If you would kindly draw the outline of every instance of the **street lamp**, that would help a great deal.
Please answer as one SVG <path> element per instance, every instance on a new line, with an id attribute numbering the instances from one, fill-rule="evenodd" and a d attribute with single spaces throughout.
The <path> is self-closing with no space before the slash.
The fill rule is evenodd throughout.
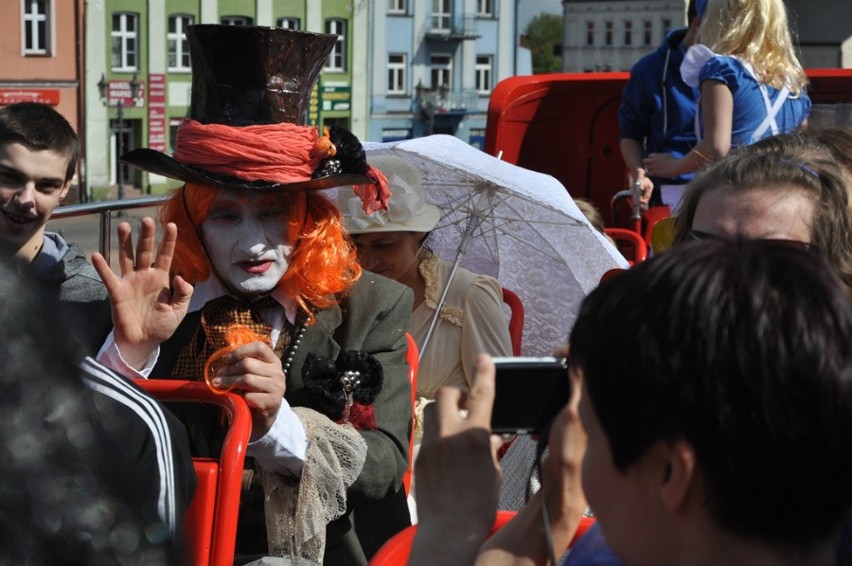
<path id="1" fill-rule="evenodd" d="M 418 81 L 418 83 L 415 87 L 415 103 L 422 116 L 426 118 L 427 126 L 426 135 L 430 135 L 434 133 L 435 115 L 439 107 L 439 102 L 436 98 L 435 93 L 423 86 L 422 81 Z"/>
<path id="2" fill-rule="evenodd" d="M 123 110 L 124 106 L 124 98 L 120 96 L 116 98 L 115 105 L 111 104 L 109 93 L 109 84 L 105 79 L 104 73 L 97 85 L 98 87 L 101 100 L 107 108 L 114 106 L 117 110 L 116 130 L 117 150 L 117 158 L 124 154 L 123 142 L 124 118 Z M 118 200 L 124 199 L 124 169 L 116 158 L 118 190 Z M 137 75 L 134 74 L 128 85 L 130 90 L 130 99 L 135 102 L 138 97 L 141 85 L 137 79 Z"/>

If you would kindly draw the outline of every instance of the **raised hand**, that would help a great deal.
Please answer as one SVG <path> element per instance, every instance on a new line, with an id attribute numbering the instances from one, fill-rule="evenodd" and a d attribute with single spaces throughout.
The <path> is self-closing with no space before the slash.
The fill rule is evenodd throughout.
<path id="1" fill-rule="evenodd" d="M 92 262 L 104 282 L 110 297 L 116 345 L 125 361 L 134 368 L 140 368 L 159 344 L 171 336 L 185 316 L 193 289 L 182 277 L 176 275 L 170 282 L 170 272 L 177 236 L 176 224 L 170 223 L 165 226 L 163 237 L 155 253 L 155 227 L 152 218 L 143 218 L 139 240 L 134 254 L 132 231 L 128 222 L 121 223 L 118 228 L 120 279 L 112 270 L 102 255 L 98 253 L 93 254 Z"/>
<path id="2" fill-rule="evenodd" d="M 501 472 L 495 456 L 501 440 L 491 436 L 490 423 L 495 391 L 495 366 L 488 355 L 479 355 L 476 366 L 476 376 L 471 390 L 465 399 L 459 389 L 444 387 L 438 391 L 435 402 L 425 408 L 423 441 L 415 466 L 419 528 L 413 544 L 412 560 L 408 563 L 472 564 L 478 550 L 493 525 L 497 508 Z M 448 532 L 465 534 L 459 537 L 446 537 Z"/>

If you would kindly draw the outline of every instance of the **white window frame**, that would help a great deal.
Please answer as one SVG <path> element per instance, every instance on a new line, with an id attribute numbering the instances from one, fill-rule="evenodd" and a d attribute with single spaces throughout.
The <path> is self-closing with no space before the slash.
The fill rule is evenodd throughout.
<path id="1" fill-rule="evenodd" d="M 479 94 L 490 94 L 492 89 L 493 63 L 493 55 L 477 55 L 475 65 L 475 76 L 476 92 Z"/>
<path id="2" fill-rule="evenodd" d="M 477 0 L 477 17 L 492 18 L 495 16 L 495 0 Z"/>
<path id="3" fill-rule="evenodd" d="M 387 95 L 405 95 L 407 92 L 407 53 L 388 53 L 388 72 Z"/>
<path id="4" fill-rule="evenodd" d="M 332 72 L 346 72 L 346 34 L 347 20 L 338 18 L 330 18 L 325 21 L 325 33 L 334 34 L 338 36 L 336 41 L 332 49 L 327 58 L 324 70 Z"/>
<path id="5" fill-rule="evenodd" d="M 249 26 L 253 25 L 253 18 L 247 16 L 241 15 L 227 15 L 220 18 L 220 24 L 224 25 L 241 26 Z"/>
<path id="6" fill-rule="evenodd" d="M 118 72 L 127 72 L 138 71 L 139 45 L 139 14 L 130 12 L 116 12 L 112 14 L 111 46 L 112 70 Z M 118 30 L 115 26 L 117 16 L 119 24 Z M 132 26 L 127 25 L 132 22 Z"/>
<path id="7" fill-rule="evenodd" d="M 297 31 L 301 30 L 301 22 L 300 18 L 288 17 L 277 18 L 277 22 L 276 24 L 279 28 L 292 30 Z"/>
<path id="8" fill-rule="evenodd" d="M 432 0 L 432 9 L 431 20 L 432 24 L 431 28 L 434 30 L 444 30 L 448 32 L 451 30 L 452 8 L 452 0 Z"/>
<path id="9" fill-rule="evenodd" d="M 624 45 L 629 47 L 633 45 L 633 25 L 631 20 L 624 20 L 624 35 L 623 39 L 624 41 Z"/>
<path id="10" fill-rule="evenodd" d="M 612 46 L 614 41 L 614 25 L 613 21 L 609 20 L 604 22 L 604 46 Z"/>
<path id="11" fill-rule="evenodd" d="M 167 49 L 169 61 L 168 71 L 173 72 L 191 72 L 191 63 L 189 59 L 189 49 L 188 40 L 186 36 L 186 28 L 194 23 L 195 19 L 192 14 L 171 14 L 168 19 L 167 38 Z M 171 31 L 173 22 L 175 31 Z"/>
<path id="12" fill-rule="evenodd" d="M 447 53 L 435 53 L 430 56 L 430 67 L 431 89 L 435 91 L 445 84 L 448 89 L 452 89 L 452 78 L 453 58 L 451 54 Z"/>
<path id="13" fill-rule="evenodd" d="M 644 20 L 643 25 L 643 46 L 650 46 L 653 41 L 653 24 L 651 20 Z"/>
<path id="14" fill-rule="evenodd" d="M 592 20 L 588 20 L 586 23 L 586 46 L 595 46 L 595 22 Z"/>
<path id="15" fill-rule="evenodd" d="M 53 25 L 52 18 L 53 11 L 52 0 L 21 0 L 21 53 L 25 56 L 42 56 L 51 54 Z M 32 38 L 31 45 L 27 42 L 28 34 Z M 43 30 L 39 28 L 43 25 Z"/>
<path id="16" fill-rule="evenodd" d="M 389 0 L 388 14 L 399 15 L 403 15 L 407 14 L 408 6 L 407 0 Z"/>

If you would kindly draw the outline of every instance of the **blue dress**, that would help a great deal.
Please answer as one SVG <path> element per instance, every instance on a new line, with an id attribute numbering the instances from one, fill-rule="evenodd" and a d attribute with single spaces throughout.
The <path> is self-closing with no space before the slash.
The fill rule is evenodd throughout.
<path id="1" fill-rule="evenodd" d="M 699 79 L 702 83 L 706 80 L 716 80 L 726 85 L 731 91 L 733 98 L 732 147 L 751 144 L 770 135 L 795 132 L 807 117 L 811 106 L 810 98 L 802 91 L 796 96 L 789 94 L 777 110 L 775 117 L 776 131 L 771 127 L 759 131 L 760 126 L 769 113 L 761 90 L 762 86 L 771 102 L 775 103 L 782 91 L 771 86 L 758 82 L 744 63 L 735 57 L 725 56 L 716 56 L 705 63 L 700 70 Z"/>
<path id="2" fill-rule="evenodd" d="M 681 74 L 686 84 L 698 85 L 707 80 L 719 81 L 730 90 L 733 100 L 732 131 L 731 147 L 748 145 L 766 137 L 795 131 L 806 119 L 811 107 L 811 100 L 804 91 L 795 96 L 785 88 L 779 89 L 759 81 L 753 72 L 750 65 L 736 57 L 715 54 L 704 45 L 697 44 L 690 47 L 681 67 Z M 699 139 L 703 129 L 700 110 L 696 116 L 696 133 Z"/>

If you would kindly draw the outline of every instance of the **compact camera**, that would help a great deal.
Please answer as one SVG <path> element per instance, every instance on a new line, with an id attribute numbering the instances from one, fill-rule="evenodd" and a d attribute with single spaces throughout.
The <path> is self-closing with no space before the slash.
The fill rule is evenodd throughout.
<path id="1" fill-rule="evenodd" d="M 496 434 L 519 434 L 540 433 L 548 422 L 568 403 L 571 393 L 566 360 L 562 358 L 548 357 L 498 357 L 493 359 L 496 367 L 495 399 L 491 422 L 492 432 Z"/>

